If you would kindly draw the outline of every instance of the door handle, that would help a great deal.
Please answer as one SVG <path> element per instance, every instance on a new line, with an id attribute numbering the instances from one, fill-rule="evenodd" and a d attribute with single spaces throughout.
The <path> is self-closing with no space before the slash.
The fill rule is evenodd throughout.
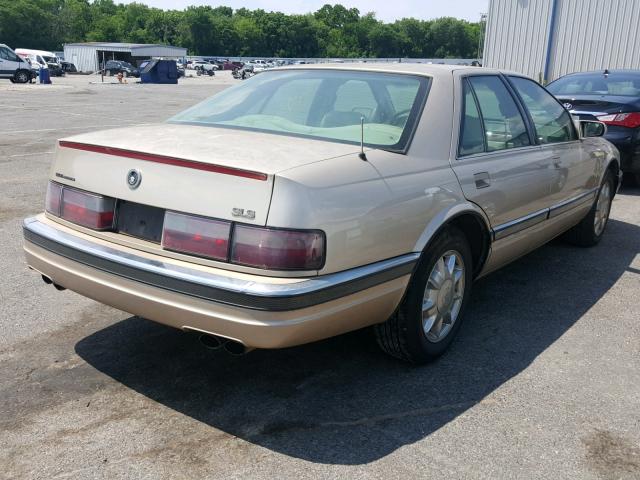
<path id="1" fill-rule="evenodd" d="M 477 189 L 480 189 L 489 187 L 491 183 L 490 181 L 490 177 L 488 172 L 479 172 L 474 174 L 474 178 L 475 184 Z"/>
<path id="2" fill-rule="evenodd" d="M 555 156 L 551 157 L 552 162 L 554 167 L 557 168 L 557 169 L 561 167 L 561 158 L 558 154 L 558 156 Z"/>

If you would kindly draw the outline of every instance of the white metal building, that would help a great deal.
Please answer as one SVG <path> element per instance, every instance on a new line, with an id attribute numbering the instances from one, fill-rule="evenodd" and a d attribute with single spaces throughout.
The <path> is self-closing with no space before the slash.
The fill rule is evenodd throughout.
<path id="1" fill-rule="evenodd" d="M 80 72 L 94 72 L 99 70 L 103 59 L 108 60 L 112 59 L 129 61 L 154 57 L 173 58 L 181 58 L 186 56 L 187 50 L 186 48 L 164 45 L 116 43 L 90 42 L 88 43 L 76 43 L 64 45 L 64 55 L 65 61 L 72 62 Z"/>
<path id="2" fill-rule="evenodd" d="M 530 76 L 540 81 L 548 82 L 568 73 L 581 71 L 619 68 L 640 69 L 640 0 L 490 0 L 486 29 L 483 66 L 514 70 Z"/>

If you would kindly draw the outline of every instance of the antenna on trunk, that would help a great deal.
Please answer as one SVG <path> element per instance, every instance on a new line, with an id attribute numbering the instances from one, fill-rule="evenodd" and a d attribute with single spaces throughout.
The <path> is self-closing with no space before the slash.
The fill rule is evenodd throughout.
<path id="1" fill-rule="evenodd" d="M 360 141 L 361 150 L 358 156 L 362 160 L 367 162 L 367 158 L 364 151 L 364 118 L 365 117 L 361 116 L 361 143 Z"/>

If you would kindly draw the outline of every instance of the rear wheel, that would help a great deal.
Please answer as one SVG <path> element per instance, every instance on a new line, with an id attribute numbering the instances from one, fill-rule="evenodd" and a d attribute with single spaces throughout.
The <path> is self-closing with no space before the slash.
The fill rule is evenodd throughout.
<path id="1" fill-rule="evenodd" d="M 566 235 L 566 239 L 573 244 L 584 247 L 588 247 L 596 245 L 601 239 L 605 230 L 609 217 L 612 202 L 615 191 L 614 181 L 610 172 L 607 172 L 599 189 L 598 194 L 591 209 L 581 222 L 568 231 Z"/>
<path id="2" fill-rule="evenodd" d="M 26 83 L 29 81 L 29 77 L 30 77 L 29 73 L 23 70 L 18 70 L 14 75 L 14 79 L 16 83 Z"/>
<path id="3" fill-rule="evenodd" d="M 385 352 L 397 358 L 414 363 L 420 364 L 435 360 L 445 351 L 453 340 L 460 328 L 463 314 L 471 289 L 472 255 L 466 238 L 460 230 L 451 226 L 441 233 L 424 253 L 413 276 L 404 299 L 396 312 L 384 323 L 374 327 L 378 343 Z"/>

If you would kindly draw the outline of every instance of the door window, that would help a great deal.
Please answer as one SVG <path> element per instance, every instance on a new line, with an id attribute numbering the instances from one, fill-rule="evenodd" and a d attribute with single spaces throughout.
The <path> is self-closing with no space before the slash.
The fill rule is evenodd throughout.
<path id="1" fill-rule="evenodd" d="M 483 147 L 489 152 L 527 146 L 531 144 L 525 122 L 514 99 L 504 83 L 498 76 L 470 76 L 468 81 L 475 94 L 480 112 L 480 116 L 484 130 L 485 145 Z M 469 106 L 469 112 L 465 111 L 465 118 L 463 119 L 462 132 L 477 131 L 477 120 L 474 127 L 471 123 L 473 119 L 473 107 Z M 474 144 L 472 148 L 477 151 L 478 145 Z M 467 113 L 469 113 L 469 122 L 467 126 Z M 468 133 L 470 137 L 476 133 Z M 468 106 L 472 102 L 466 102 Z"/>
<path id="2" fill-rule="evenodd" d="M 511 82 L 518 93 L 521 97 L 533 121 L 536 131 L 537 140 L 542 144 L 565 142 L 578 139 L 569 113 L 560 104 L 555 98 L 536 83 L 531 80 L 519 77 L 509 77 Z"/>

